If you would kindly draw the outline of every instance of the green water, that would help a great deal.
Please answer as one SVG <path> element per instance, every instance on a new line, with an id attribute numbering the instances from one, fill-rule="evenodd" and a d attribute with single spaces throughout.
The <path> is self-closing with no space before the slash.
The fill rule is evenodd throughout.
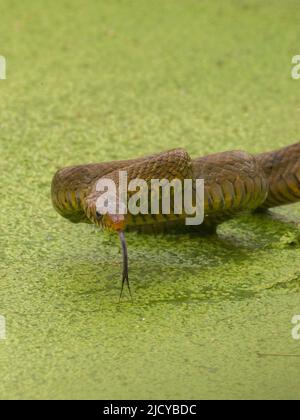
<path id="1" fill-rule="evenodd" d="M 300 205 L 278 210 L 281 220 L 263 216 L 248 216 L 223 225 L 216 237 L 127 235 L 130 259 L 130 277 L 135 300 L 117 303 L 120 285 L 121 255 L 117 238 L 99 232 L 91 226 L 69 224 L 53 211 L 49 196 L 51 178 L 57 167 L 88 162 L 131 157 L 182 146 L 193 156 L 230 149 L 241 149 L 258 152 L 286 145 L 299 139 L 300 82 L 291 79 L 291 57 L 300 53 L 299 1 L 198 1 L 194 0 L 52 1 L 6 1 L 0 0 L 0 54 L 7 58 L 7 80 L 0 80 L 1 198 L 1 252 L 0 313 L 6 317 L 7 340 L 0 341 L 0 398 L 300 398 L 300 342 L 291 339 L 292 317 L 300 312 L 300 234 L 293 222 L 300 223 Z"/>

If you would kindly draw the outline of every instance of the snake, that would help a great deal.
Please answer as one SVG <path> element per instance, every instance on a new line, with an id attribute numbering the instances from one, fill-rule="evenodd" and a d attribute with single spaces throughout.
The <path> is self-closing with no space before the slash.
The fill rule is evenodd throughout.
<path id="1" fill-rule="evenodd" d="M 236 150 L 212 154 L 192 159 L 185 149 L 180 148 L 132 159 L 72 166 L 59 169 L 54 175 L 51 186 L 51 197 L 54 208 L 61 216 L 73 223 L 86 223 L 93 224 L 103 230 L 117 233 L 120 237 L 123 260 L 122 283 L 120 298 L 126 283 L 131 296 L 128 272 L 128 255 L 125 232 L 133 230 L 144 233 L 157 233 L 191 231 L 201 234 L 215 233 L 218 225 L 236 216 L 246 212 L 262 211 L 300 201 L 300 142 L 274 151 L 257 154 Z M 99 213 L 96 202 L 101 194 L 96 187 L 100 179 L 109 179 L 118 184 L 120 171 L 126 171 L 129 181 L 138 178 L 144 180 L 149 184 L 151 179 L 188 180 L 204 179 L 204 222 L 198 226 L 186 226 L 184 214 L 177 214 L 173 211 L 168 214 L 159 213 L 155 214 L 123 214 Z"/>

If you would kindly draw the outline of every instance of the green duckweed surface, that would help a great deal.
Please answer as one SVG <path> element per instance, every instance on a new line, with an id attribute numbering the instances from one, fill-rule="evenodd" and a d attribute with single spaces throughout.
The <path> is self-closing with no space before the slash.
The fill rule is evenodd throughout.
<path id="1" fill-rule="evenodd" d="M 299 205 L 276 210 L 277 216 L 245 216 L 225 224 L 210 238 L 183 235 L 153 236 L 129 234 L 130 275 L 135 300 L 124 299 L 119 305 L 121 255 L 117 238 L 99 232 L 92 226 L 69 224 L 52 210 L 49 192 L 52 175 L 59 166 L 132 157 L 182 146 L 194 157 L 207 153 L 235 149 L 258 152 L 287 145 L 298 140 L 300 135 L 300 82 L 291 78 L 291 57 L 300 53 L 299 1 L 241 1 L 152 0 L 70 1 L 0 0 L 0 54 L 7 59 L 7 80 L 0 80 L 1 198 L 1 249 L 0 314 L 6 317 L 7 340 L 0 340 L 0 398 L 75 398 L 248 398 L 300 398 L 300 342 L 292 339 L 292 317 L 300 312 L 300 264 Z"/>

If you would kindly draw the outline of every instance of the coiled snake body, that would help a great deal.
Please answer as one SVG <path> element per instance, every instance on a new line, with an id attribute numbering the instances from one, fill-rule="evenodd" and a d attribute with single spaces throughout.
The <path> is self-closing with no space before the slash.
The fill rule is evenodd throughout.
<path id="1" fill-rule="evenodd" d="M 118 183 L 120 169 L 127 172 L 128 181 L 138 178 L 143 179 L 149 183 L 151 179 L 204 179 L 204 205 L 205 215 L 204 224 L 191 228 L 200 232 L 213 232 L 218 224 L 240 213 L 257 209 L 266 209 L 300 201 L 300 143 L 291 146 L 272 152 L 254 155 L 241 151 L 233 151 L 215 154 L 193 159 L 182 149 L 177 149 L 145 157 L 135 159 L 69 167 L 59 170 L 55 175 L 52 182 L 52 203 L 59 214 L 74 223 L 92 223 L 103 228 L 118 232 L 122 242 L 123 258 L 123 272 L 122 291 L 125 282 L 129 285 L 128 279 L 127 252 L 124 234 L 125 230 L 135 229 L 146 232 L 159 232 L 171 230 L 192 229 L 184 224 L 185 215 L 171 214 L 157 214 L 137 215 L 127 214 L 120 216 L 112 214 L 100 215 L 97 211 L 96 202 L 100 194 L 95 186 L 100 178 L 108 178 Z"/>

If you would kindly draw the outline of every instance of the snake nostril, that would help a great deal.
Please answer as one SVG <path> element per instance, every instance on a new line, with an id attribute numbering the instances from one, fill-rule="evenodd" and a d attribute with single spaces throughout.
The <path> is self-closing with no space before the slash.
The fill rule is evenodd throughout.
<path id="1" fill-rule="evenodd" d="M 102 215 L 101 216 L 101 212 L 100 214 L 97 210 L 96 213 L 97 220 L 98 219 L 100 219 Z"/>

